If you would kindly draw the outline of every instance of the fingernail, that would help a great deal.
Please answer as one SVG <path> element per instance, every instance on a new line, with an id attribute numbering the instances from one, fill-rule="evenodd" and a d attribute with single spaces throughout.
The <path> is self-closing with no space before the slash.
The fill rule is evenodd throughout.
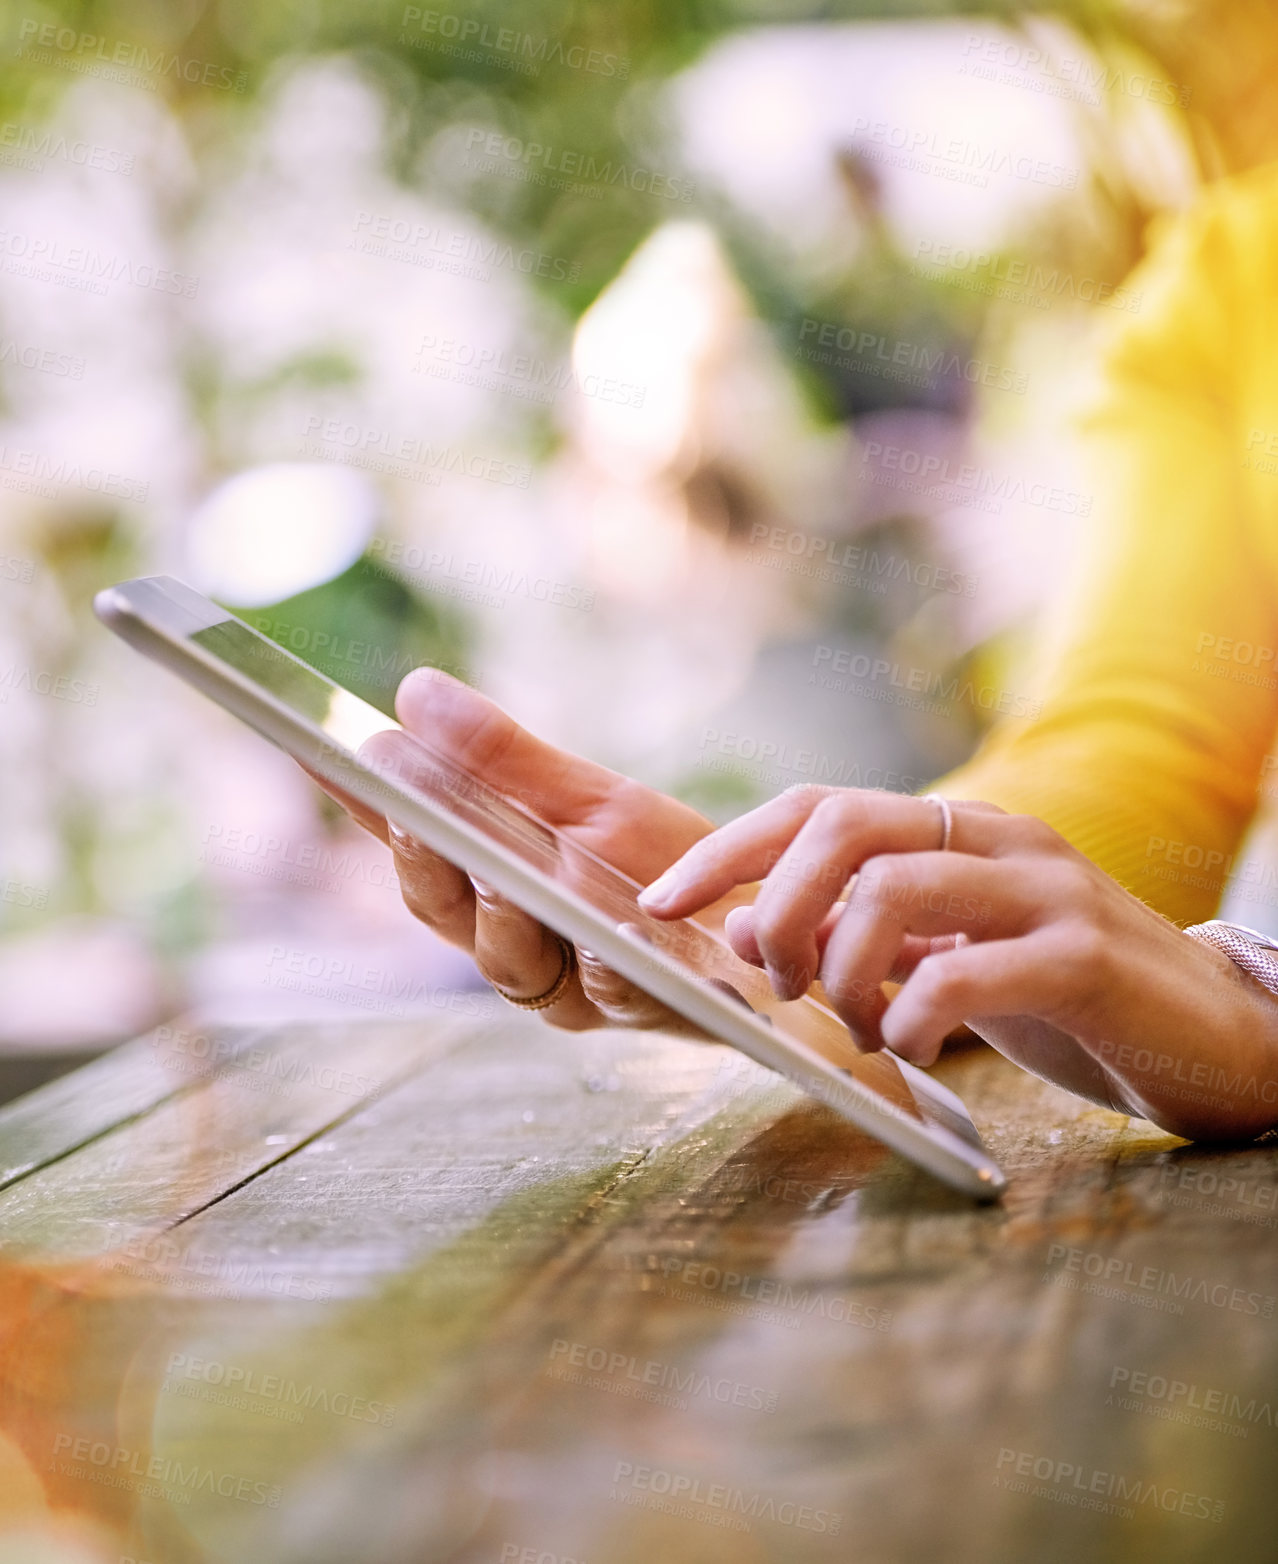
<path id="1" fill-rule="evenodd" d="M 469 876 L 470 882 L 478 898 L 485 903 L 495 902 L 499 897 L 498 891 L 486 882 L 473 875 Z"/>
<path id="2" fill-rule="evenodd" d="M 406 852 L 410 852 L 415 844 L 415 839 L 402 827 L 392 820 L 388 819 L 387 823 L 389 840 L 394 847 Z"/>
<path id="3" fill-rule="evenodd" d="M 642 907 L 651 908 L 663 906 L 674 899 L 679 883 L 679 876 L 668 870 L 637 895 L 637 899 Z"/>

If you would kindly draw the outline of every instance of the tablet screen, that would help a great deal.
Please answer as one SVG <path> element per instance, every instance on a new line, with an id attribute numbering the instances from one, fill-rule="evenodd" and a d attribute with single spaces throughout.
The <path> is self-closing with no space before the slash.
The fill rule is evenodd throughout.
<path id="1" fill-rule="evenodd" d="M 839 1017 L 811 995 L 795 1001 L 778 1001 L 764 975 L 735 957 L 712 916 L 662 924 L 637 905 L 638 884 L 543 820 L 518 797 L 497 790 L 258 631 L 172 577 L 148 577 L 106 589 L 94 602 L 100 617 L 123 638 L 172 670 L 328 781 L 390 818 L 465 871 L 486 878 L 517 904 L 651 993 L 711 1038 L 736 1048 L 723 1062 L 734 1074 L 749 1060 L 792 1079 L 808 1093 L 969 1194 L 988 1199 L 1005 1186 L 961 1101 L 939 1082 L 887 1052 L 861 1055 Z"/>
<path id="2" fill-rule="evenodd" d="M 737 958 L 723 938 L 692 921 L 657 922 L 636 903 L 638 884 L 452 762 L 372 707 L 237 619 L 228 618 L 189 634 L 193 641 L 314 722 L 333 740 L 336 758 L 414 792 L 478 830 L 491 841 L 590 905 L 649 961 L 676 967 L 730 996 L 785 1033 L 870 1084 L 908 1115 L 923 1117 L 893 1058 L 858 1053 L 839 1017 L 810 1000 L 780 1001 L 763 975 Z"/>

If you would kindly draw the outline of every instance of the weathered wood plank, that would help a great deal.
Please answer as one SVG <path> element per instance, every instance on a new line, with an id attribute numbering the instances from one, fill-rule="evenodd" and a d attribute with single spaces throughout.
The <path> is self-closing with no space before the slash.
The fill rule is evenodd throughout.
<path id="1" fill-rule="evenodd" d="M 529 1295 L 521 1322 L 504 1323 L 542 1348 L 541 1381 L 493 1437 L 517 1477 L 460 1559 L 496 1558 L 506 1537 L 572 1557 L 899 1559 L 937 1556 L 960 1560 L 1271 1557 L 1273 1430 L 1268 1417 L 1252 1424 L 1245 1444 L 1232 1433 L 1119 1411 L 1107 1402 L 1114 1370 L 1137 1370 L 1276 1403 L 1272 1258 L 1261 1243 L 1196 1220 L 1158 1262 L 1254 1301 L 1257 1313 L 1227 1312 L 1199 1292 L 1181 1317 L 1139 1306 L 1163 1295 L 1143 1268 L 1158 1255 L 1159 1191 L 1187 1156 L 1170 1139 L 1082 1107 L 986 1058 L 964 1070 L 967 1101 L 1012 1093 L 1025 1109 L 1012 1137 L 986 1126 L 997 1154 L 1016 1175 L 1011 1210 L 974 1210 L 892 1178 L 830 1202 L 798 1203 L 821 1178 L 839 1132 L 803 1109 L 773 1129 L 763 1161 L 773 1195 L 724 1213 L 726 1167 L 693 1187 L 645 1187 L 641 1208 L 555 1296 Z M 1053 1246 L 1133 1263 L 1117 1299 L 1054 1286 Z M 634 1367 L 655 1364 L 663 1391 L 700 1371 L 747 1402 L 720 1406 L 705 1389 L 636 1406 L 627 1396 Z M 545 1381 L 570 1355 L 555 1345 L 573 1332 L 607 1367 L 546 1389 Z M 779 1318 L 774 1292 L 708 1332 L 695 1322 L 776 1283 L 796 1302 L 799 1320 Z M 1221 1164 L 1274 1180 L 1273 1152 L 1218 1153 Z M 775 1414 L 753 1411 L 758 1394 L 777 1394 Z M 868 1327 L 869 1304 L 879 1307 L 885 1330 Z M 649 1300 L 636 1295 L 635 1268 L 644 1271 Z M 1052 1481 L 1034 1479 L 1034 1463 L 1049 1463 Z M 1164 1410 L 1146 1395 L 1139 1412 Z"/>
<path id="2" fill-rule="evenodd" d="M 34 1254 L 45 1260 L 101 1256 L 123 1244 L 174 1225 L 280 1159 L 329 1124 L 347 1116 L 464 1036 L 463 1027 L 454 1019 L 381 1025 L 353 1049 L 347 1025 L 286 1027 L 267 1033 L 218 1035 L 219 1051 L 189 1050 L 168 1037 L 152 1059 L 132 1053 L 120 1064 L 126 1080 L 118 1090 L 101 1092 L 104 1104 L 95 1115 L 68 1108 L 65 1097 L 35 1110 L 15 1129 L 13 1146 L 30 1155 L 42 1136 L 47 1159 L 59 1136 L 81 1132 L 110 1115 L 116 1122 L 73 1150 L 13 1180 L 0 1194 L 0 1239 L 7 1255 Z M 190 1083 L 174 1091 L 174 1080 Z"/>
<path id="3" fill-rule="evenodd" d="M 299 1468 L 264 1456 L 252 1466 L 278 1478 L 282 1524 L 252 1532 L 281 1539 L 281 1558 L 391 1558 L 444 1556 L 480 1525 L 463 1558 L 494 1559 L 512 1538 L 560 1557 L 844 1559 L 851 1537 L 885 1559 L 928 1555 L 964 1512 L 965 1540 L 949 1540 L 952 1558 L 1125 1556 L 1147 1543 L 1172 1560 L 1204 1557 L 1203 1546 L 1258 1543 L 1260 1472 L 1212 1430 L 1167 1455 L 1166 1424 L 1105 1410 L 1106 1378 L 1137 1355 L 1148 1373 L 1196 1358 L 1239 1376 L 1216 1341 L 1214 1306 L 1200 1301 L 1186 1334 L 1171 1315 L 1053 1285 L 1052 1246 L 1142 1260 L 1174 1141 L 1091 1109 L 977 1056 L 973 1073 L 1022 1109 L 998 1153 L 1016 1161 L 1018 1198 L 1002 1211 L 971 1208 L 784 1089 L 751 1096 L 631 1161 L 583 1209 L 568 1241 L 534 1254 L 555 1208 L 544 1186 L 531 1207 L 513 1190 L 496 1213 L 402 1279 L 407 1288 L 377 1300 L 375 1344 L 356 1309 L 336 1333 L 320 1327 L 300 1358 L 268 1349 L 259 1364 L 344 1363 L 346 1385 L 401 1398 L 394 1431 L 343 1428 L 299 1491 Z M 1254 1244 L 1208 1229 L 1178 1252 L 1252 1293 L 1269 1274 Z M 1069 1470 L 1042 1495 L 1005 1486 L 1026 1458 Z M 218 1557 L 232 1557 L 240 1519 L 210 1532 Z M 343 1498 L 342 1474 L 353 1471 L 377 1518 Z M 523 1285 L 498 1284 L 523 1233 Z M 668 1514 L 661 1485 L 704 1496 Z M 208 1421 L 172 1447 L 192 1451 L 210 1434 Z M 1072 1506 L 1075 1483 L 1106 1512 Z M 244 1438 L 231 1418 L 213 1448 Z M 1159 1503 L 1169 1495 L 1192 1512 L 1169 1517 Z M 1112 1488 L 1146 1494 L 1134 1504 L 1115 1501 Z M 426 1350 L 411 1348 L 424 1320 L 431 1326 Z M 899 1484 L 910 1481 L 910 1504 L 892 1503 Z M 1272 1152 L 1240 1154 L 1273 1170 Z M 486 1262 L 496 1286 L 475 1288 Z"/>
<path id="4" fill-rule="evenodd" d="M 740 1091 L 735 1075 L 722 1072 L 724 1050 L 686 1046 L 633 1034 L 596 1034 L 586 1041 L 561 1038 L 528 1018 L 476 1033 L 427 1070 L 246 1188 L 173 1235 L 194 1246 L 249 1258 L 267 1245 L 293 1272 L 323 1284 L 329 1296 L 358 1296 L 460 1239 L 512 1202 L 520 1202 L 519 1229 L 541 1244 L 580 1219 L 580 1202 L 595 1203 L 612 1183 L 672 1135 L 721 1108 Z M 777 1078 L 755 1071 L 768 1093 L 777 1091 Z"/>
<path id="5" fill-rule="evenodd" d="M 979 1048 L 942 1065 L 1014 1180 L 1001 1206 L 973 1208 L 794 1092 L 722 1051 L 627 1033 L 564 1038 L 514 1016 L 449 1051 L 171 1230 L 149 1293 L 64 1298 L 61 1317 L 93 1329 L 73 1392 L 27 1376 L 21 1404 L 49 1403 L 27 1450 L 76 1434 L 124 1451 L 124 1491 L 94 1488 L 91 1458 L 56 1474 L 64 1501 L 109 1518 L 122 1552 L 151 1560 L 518 1562 L 523 1555 L 629 1564 L 646 1561 L 990 1561 L 1269 1559 L 1278 1362 L 1272 1315 L 1278 1155 L 1272 1148 L 1206 1152 L 1064 1097 Z M 351 1047 L 377 1047 L 371 1027 L 351 1033 Z M 200 1273 L 215 1279 L 215 1297 L 190 1284 Z"/>
<path id="6" fill-rule="evenodd" d="M 0 1189 L 154 1107 L 166 1098 L 195 1084 L 200 1076 L 226 1062 L 237 1049 L 247 1047 L 264 1034 L 262 1029 L 200 1027 L 169 1025 L 119 1047 L 70 1075 L 60 1077 L 0 1109 Z"/>
<path id="7" fill-rule="evenodd" d="M 440 1061 L 426 1074 L 181 1229 L 190 1254 L 225 1254 L 241 1273 L 265 1252 L 296 1281 L 292 1293 L 322 1294 L 327 1284 L 344 1307 L 281 1303 L 228 1338 L 224 1320 L 193 1319 L 195 1338 L 165 1337 L 164 1386 L 154 1421 L 158 1444 L 174 1459 L 190 1462 L 198 1451 L 239 1451 L 280 1498 L 278 1515 L 249 1515 L 243 1506 L 212 1503 L 185 1516 L 215 1557 L 232 1557 L 250 1535 L 265 1557 L 390 1557 L 443 1543 L 454 1530 L 455 1455 L 484 1423 L 489 1396 L 468 1377 L 483 1361 L 497 1319 L 579 1246 L 582 1233 L 613 1219 L 612 1191 L 665 1146 L 749 1138 L 756 1113 L 766 1118 L 796 1094 L 765 1072 L 752 1071 L 747 1085 L 727 1052 L 627 1033 L 560 1039 L 529 1021 L 513 1020 L 502 1031 Z M 260 1384 L 277 1376 L 279 1395 L 342 1397 L 342 1404 L 395 1409 L 389 1427 L 348 1416 L 310 1418 L 287 1443 L 280 1440 L 276 1405 L 249 1396 L 230 1406 L 201 1397 L 201 1364 L 216 1343 L 219 1366 Z M 344 1498 L 354 1472 L 365 1496 L 385 1491 L 394 1502 L 352 1509 Z M 419 1466 L 422 1435 L 439 1444 L 442 1461 L 427 1476 Z M 473 1499 L 464 1484 L 456 1490 L 468 1516 Z M 733 1124 L 712 1127 L 731 1103 Z"/>

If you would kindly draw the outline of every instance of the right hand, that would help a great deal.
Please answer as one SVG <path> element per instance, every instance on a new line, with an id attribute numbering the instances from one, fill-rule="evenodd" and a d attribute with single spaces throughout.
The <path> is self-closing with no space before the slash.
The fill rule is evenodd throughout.
<path id="1" fill-rule="evenodd" d="M 397 692 L 396 713 L 403 726 L 436 751 L 501 792 L 645 886 L 712 830 L 712 823 L 691 808 L 615 772 L 543 742 L 519 726 L 489 699 L 437 669 L 421 668 L 406 675 Z M 313 777 L 359 823 L 391 847 L 406 906 L 441 938 L 471 954 L 482 976 L 511 995 L 532 998 L 550 991 L 561 971 L 564 956 L 555 934 L 502 896 L 469 878 L 465 873 L 324 779 Z M 577 971 L 560 999 L 541 1013 L 553 1025 L 573 1031 L 601 1026 L 649 1027 L 688 1033 L 696 1029 L 586 951 L 577 949 Z M 698 921 L 714 929 L 743 897 L 732 895 Z"/>

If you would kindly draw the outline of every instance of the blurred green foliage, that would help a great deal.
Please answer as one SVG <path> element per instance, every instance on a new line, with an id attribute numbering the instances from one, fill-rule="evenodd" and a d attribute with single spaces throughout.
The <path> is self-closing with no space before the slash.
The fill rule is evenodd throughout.
<path id="1" fill-rule="evenodd" d="M 367 553 L 339 576 L 264 609 L 249 609 L 223 604 L 260 631 L 387 715 L 394 716 L 394 692 L 406 672 L 425 663 L 452 671 L 462 668 L 468 642 L 465 623 L 452 607 L 415 591 Z"/>
<path id="2" fill-rule="evenodd" d="M 75 74 L 23 62 L 32 22 L 52 22 L 94 42 L 70 52 L 93 59 L 95 49 L 139 46 L 165 61 L 157 69 L 162 89 L 183 114 L 196 148 L 207 150 L 226 132 L 225 117 L 248 112 L 278 63 L 308 55 L 347 54 L 381 84 L 392 115 L 392 164 L 404 179 L 417 178 L 421 151 L 440 130 L 459 121 L 486 125 L 527 141 L 590 154 L 601 164 L 643 166 L 675 176 L 679 171 L 660 94 L 661 85 L 728 32 L 748 26 L 981 16 L 1015 28 L 1025 19 L 1046 13 L 1068 21 L 1106 58 L 1139 49 L 1185 90 L 1187 125 L 1206 165 L 1241 166 L 1274 155 L 1271 93 L 1262 108 L 1237 81 L 1259 80 L 1278 55 L 1278 33 L 1272 7 L 1234 0 L 1209 7 L 1124 5 L 1115 0 L 1067 0 L 1048 8 L 1011 0 L 948 4 L 946 0 L 757 0 L 617 0 L 606 7 L 589 0 L 439 0 L 415 7 L 398 0 L 143 0 L 4 0 L 0 13 L 15 61 L 0 77 L 0 111 L 7 117 L 40 115 Z M 580 262 L 580 276 L 567 288 L 553 283 L 556 298 L 580 312 L 672 203 L 621 183 L 606 185 L 593 200 L 534 180 L 459 180 L 453 194 L 494 228 Z M 182 75 L 188 62 L 224 67 L 244 91 L 214 92 Z M 512 48 L 473 47 L 504 29 L 519 35 Z M 437 17 L 432 31 L 422 29 L 422 13 Z M 597 60 L 596 68 L 572 67 L 569 60 Z M 511 66 L 523 60 L 538 68 L 531 75 Z M 472 44 L 452 48 L 447 33 Z M 758 254 L 747 272 L 766 270 Z"/>
<path id="3" fill-rule="evenodd" d="M 714 221 L 762 316 L 788 337 L 804 315 L 875 322 L 918 343 L 962 352 L 980 334 L 981 312 L 971 297 L 917 277 L 881 235 L 846 273 L 807 293 L 777 254 L 772 239 L 702 189 L 689 205 L 615 179 L 597 183 L 588 195 L 538 180 L 476 174 L 455 157 L 423 162 L 442 130 L 464 123 L 592 159 L 601 168 L 655 170 L 666 182 L 685 179 L 661 92 L 665 83 L 728 32 L 760 25 L 980 17 L 1017 29 L 1046 14 L 1068 21 L 1106 60 L 1147 61 L 1172 81 L 1185 102 L 1173 105 L 1206 173 L 1248 165 L 1278 151 L 1276 95 L 1262 89 L 1278 60 L 1278 28 L 1272 8 L 1247 0 L 1218 4 L 1140 5 L 1112 0 L 1068 0 L 1046 9 L 1014 0 L 942 0 L 619 0 L 605 7 L 587 0 L 438 0 L 416 6 L 393 0 L 92 0 L 0 0 L 3 31 L 16 58 L 0 77 L 0 114 L 24 120 L 41 117 L 75 76 L 74 63 L 136 48 L 147 51 L 156 83 L 182 117 L 196 157 L 216 157 L 281 66 L 302 57 L 342 53 L 378 84 L 388 111 L 390 165 L 399 177 L 471 212 L 506 239 L 576 263 L 572 280 L 531 278 L 570 319 L 589 305 L 647 233 L 667 218 L 695 212 Z M 1089 235 L 1074 230 L 1036 236 L 1064 262 L 1116 283 L 1140 254 L 1149 197 L 1097 137 L 1091 194 L 1098 219 Z M 852 388 L 831 371 L 808 365 L 801 372 L 818 410 L 837 418 L 905 393 L 879 382 Z M 72 31 L 74 46 L 56 50 L 58 70 L 31 54 L 32 33 L 44 22 Z M 873 195 L 848 152 L 848 200 L 861 217 L 872 216 Z M 235 90 L 210 91 L 202 75 L 215 67 Z M 340 364 L 302 366 L 301 372 L 343 376 Z"/>
<path id="4" fill-rule="evenodd" d="M 817 285 L 796 277 L 775 237 L 703 188 L 687 203 L 612 179 L 585 195 L 553 184 L 477 173 L 435 153 L 447 128 L 473 125 L 585 156 L 610 169 L 637 167 L 686 181 L 662 89 L 728 33 L 768 25 L 981 17 L 1021 30 L 1042 14 L 1069 22 L 1105 60 L 1146 65 L 1175 86 L 1176 101 L 1161 108 L 1177 125 L 1204 176 L 1243 169 L 1278 155 L 1278 8 L 1261 0 L 1187 0 L 1176 4 L 1067 0 L 1046 10 L 1013 0 L 955 3 L 942 0 L 687 0 L 426 0 L 56 0 L 0 0 L 6 69 L 0 73 L 0 119 L 29 126 L 47 121 L 85 63 L 146 53 L 149 82 L 179 116 L 196 165 L 197 187 L 163 206 L 176 235 L 197 213 L 199 171 L 222 163 L 253 122 L 273 81 L 298 59 L 342 54 L 378 85 L 388 118 L 390 172 L 445 203 L 465 208 L 509 242 L 577 263 L 572 280 L 529 278 L 567 330 L 651 230 L 672 217 L 699 215 L 714 224 L 761 318 L 771 323 L 814 408 L 835 421 L 909 395 L 890 379 L 851 383 L 836 369 L 796 362 L 792 351 L 803 317 L 861 323 L 929 348 L 963 352 L 985 329 L 984 301 L 920 277 L 906 266 L 876 214 L 873 176 L 850 148 L 843 155 L 846 200 L 868 241 Z M 389 712 L 398 671 L 425 661 L 456 668 L 469 657 L 466 621 L 452 604 L 426 596 L 367 557 L 335 579 L 246 617 L 310 633 L 306 655 L 337 681 Z M 1142 104 L 1121 94 L 1099 110 L 1081 111 L 1091 148 L 1089 225 L 1065 223 L 1024 238 L 1043 257 L 1116 284 L 1141 252 L 1152 199 L 1144 182 L 1112 127 Z M 147 564 L 144 528 L 98 502 L 51 513 L 38 549 L 76 625 L 89 635 L 87 605 L 93 589 Z M 189 411 L 206 435 L 204 456 L 211 481 L 233 462 L 218 444 L 216 412 L 225 371 L 188 342 L 182 364 Z M 342 355 L 321 348 L 234 392 L 250 410 L 291 382 L 310 387 L 351 385 L 360 371 Z M 71 903 L 92 905 L 90 802 L 68 793 L 60 830 L 78 879 Z M 45 25 L 70 31 L 70 45 L 43 59 L 30 48 Z M 444 47 L 452 36 L 481 37 L 517 33 L 516 49 Z M 57 667 L 72 668 L 82 649 L 68 636 Z M 430 34 L 419 23 L 427 12 L 450 21 Z M 365 662 L 349 650 L 356 644 L 380 649 Z M 529 439 L 554 438 L 544 419 Z M 536 70 L 510 69 L 523 56 Z"/>

